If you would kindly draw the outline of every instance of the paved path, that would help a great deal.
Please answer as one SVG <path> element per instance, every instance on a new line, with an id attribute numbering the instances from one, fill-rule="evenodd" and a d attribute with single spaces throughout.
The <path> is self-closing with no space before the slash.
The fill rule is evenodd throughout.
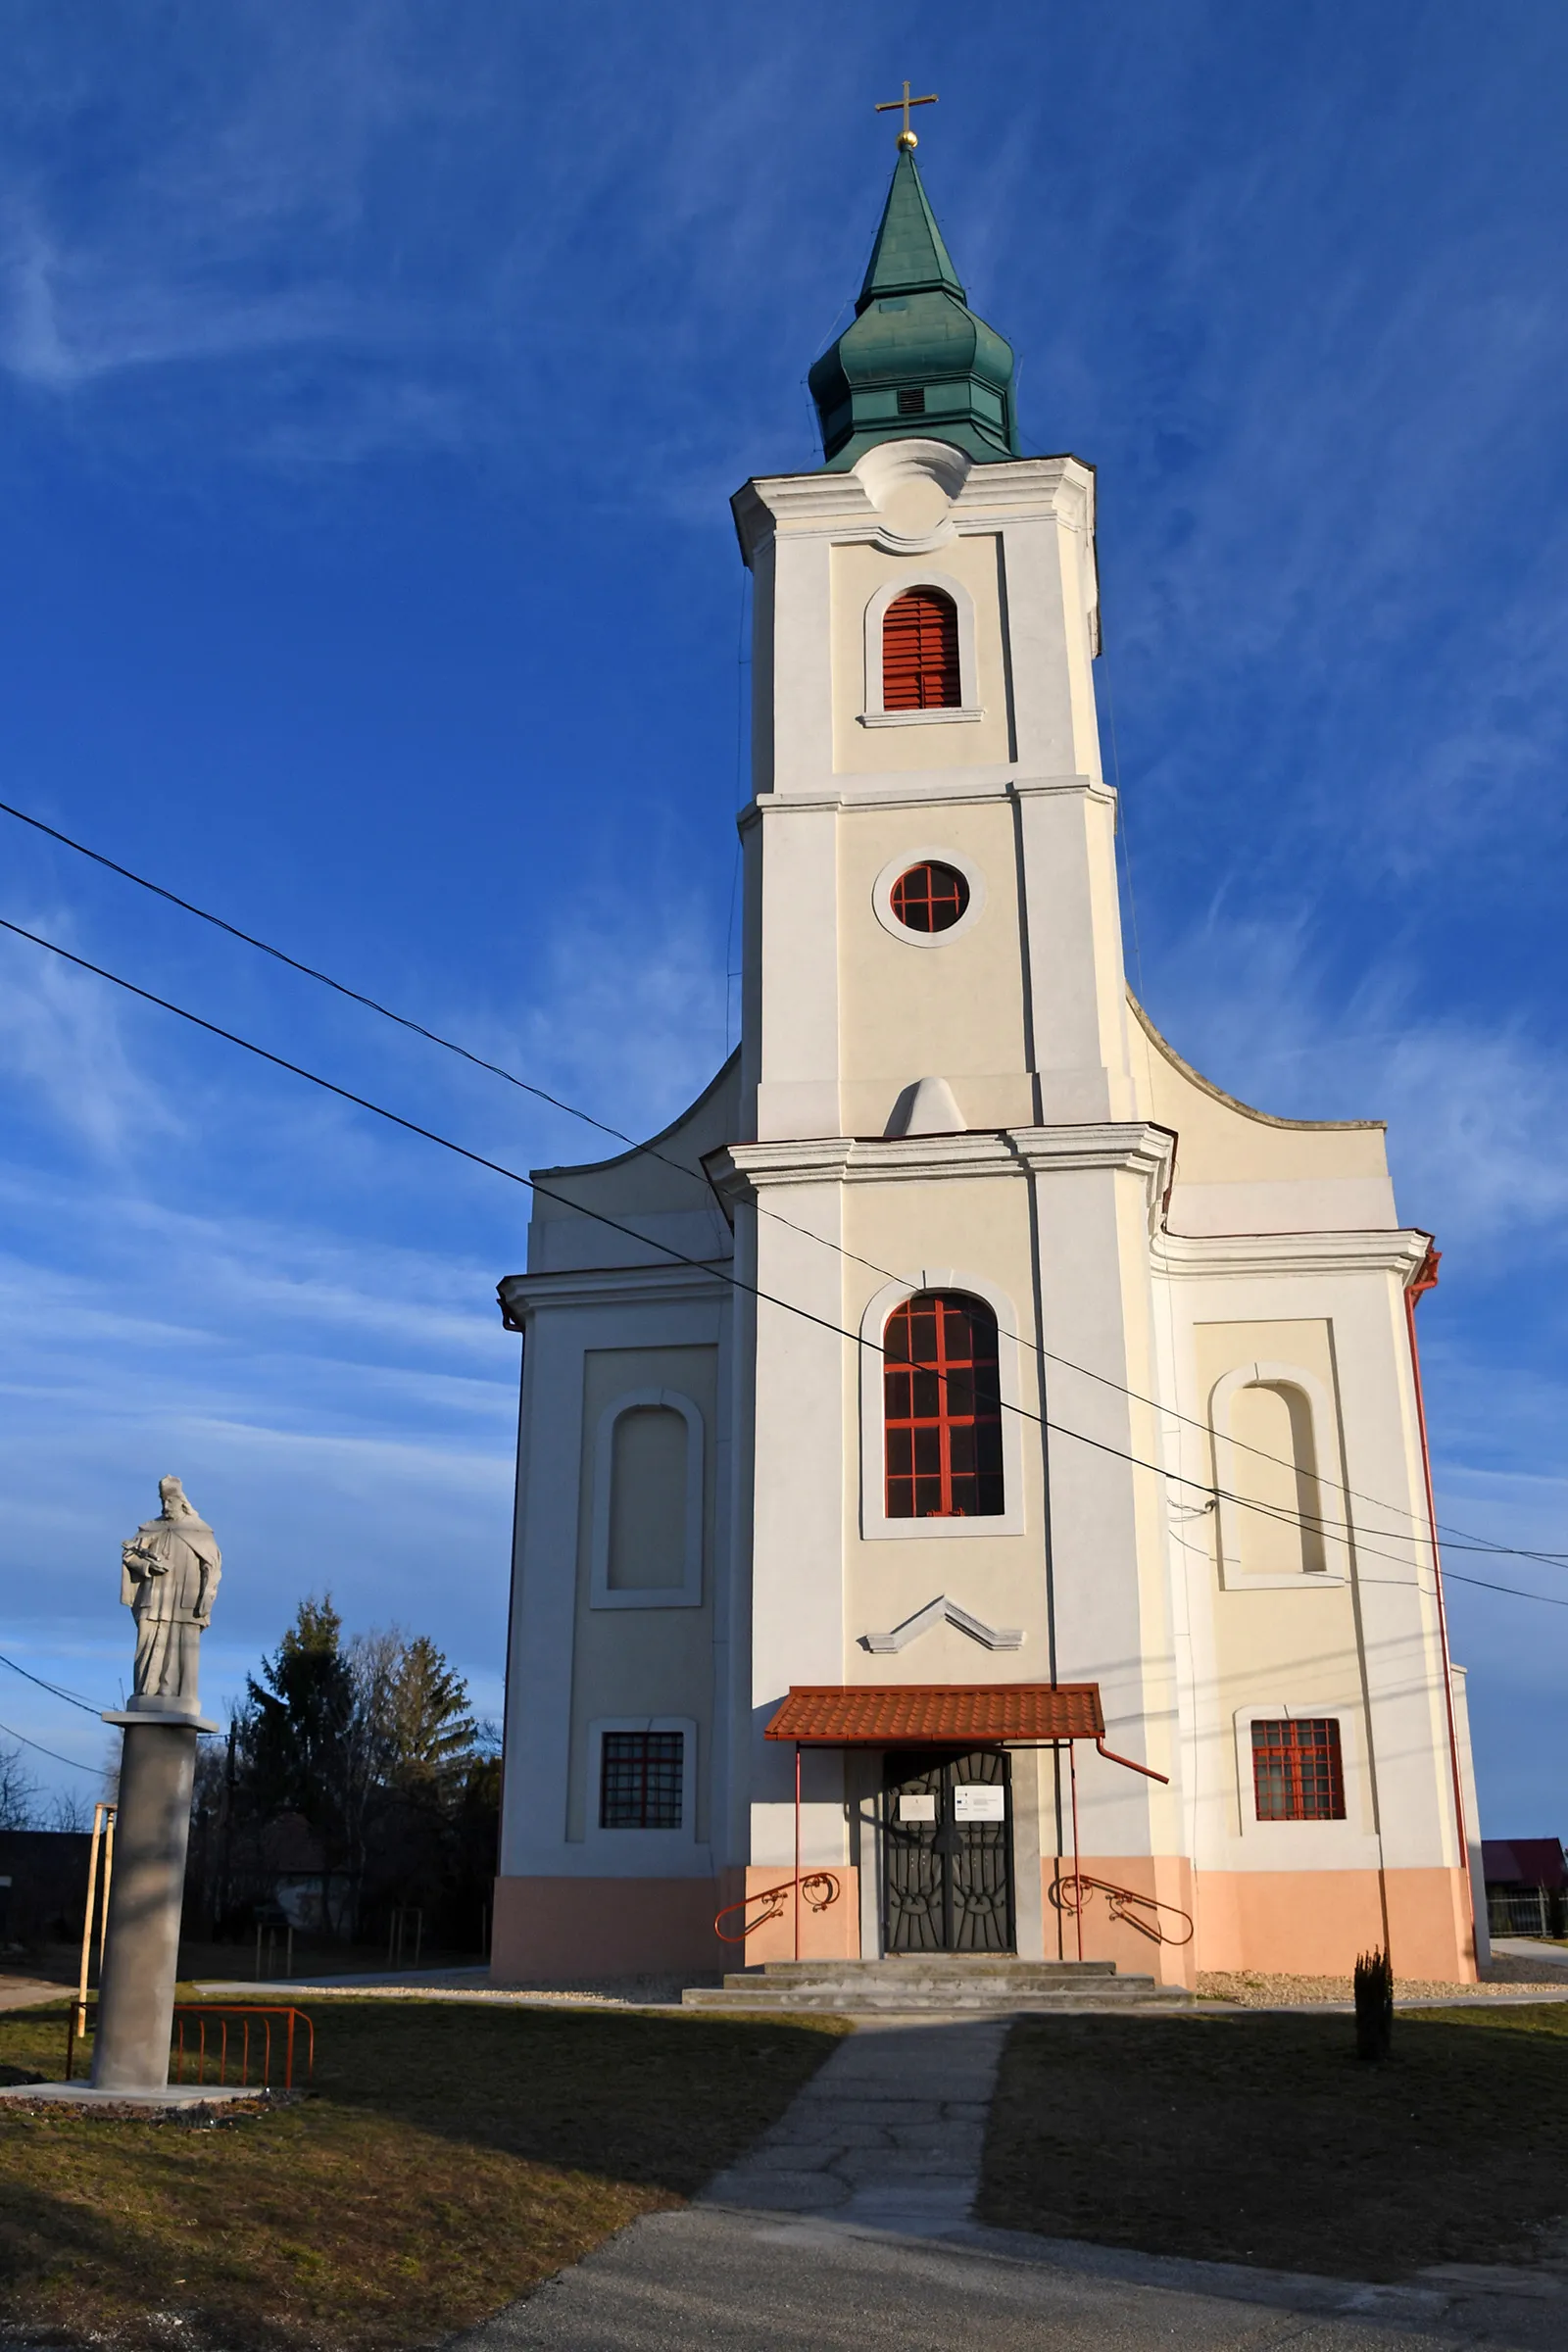
<path id="1" fill-rule="evenodd" d="M 456 2352 L 677 2352 L 721 2345 L 729 2352 L 1446 2352 L 1485 2345 L 1492 2352 L 1561 2352 L 1568 2343 L 1568 2282 L 1521 2274 L 1450 2273 L 1429 2284 L 1387 2287 L 1130 2253 L 983 2228 L 968 2222 L 1005 2020 L 951 2024 L 881 2021 L 848 2036 L 777 2124 L 690 2209 L 649 2217 L 448 2348 Z"/>
<path id="2" fill-rule="evenodd" d="M 1010 2020 L 950 2024 L 876 2023 L 847 2036 L 783 2116 L 738 2165 L 714 2179 L 701 2202 L 737 2209 L 819 2215 L 895 2230 L 932 2233 L 964 2223 L 977 2192 L 987 2115 Z"/>
<path id="3" fill-rule="evenodd" d="M 75 1986 L 12 1976 L 0 1976 L 0 2011 L 24 2008 L 66 1998 L 74 1991 Z"/>
<path id="4" fill-rule="evenodd" d="M 590 2258 L 449 2346 L 449 2352 L 681 2352 L 722 2346 L 729 2352 L 1560 2352 L 1568 2337 L 1568 2297 L 1554 2302 L 1368 2287 L 1064 2246 L 1008 2232 L 974 2231 L 971 2243 L 903 2237 L 820 2220 L 730 2212 L 700 2206 L 640 2221 Z"/>
<path id="5" fill-rule="evenodd" d="M 1494 1954 L 1541 1963 L 1547 1968 L 1568 1969 L 1568 1946 L 1524 1937 L 1493 1936 L 1492 1947 Z"/>

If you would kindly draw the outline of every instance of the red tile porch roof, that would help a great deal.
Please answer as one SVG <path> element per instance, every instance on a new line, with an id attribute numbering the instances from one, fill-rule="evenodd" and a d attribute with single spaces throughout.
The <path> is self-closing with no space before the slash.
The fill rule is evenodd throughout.
<path id="1" fill-rule="evenodd" d="M 793 1686 L 763 1735 L 770 1740 L 834 1746 L 977 1743 L 1102 1738 L 1105 1727 L 1097 1684 L 1054 1685 L 1013 1683 L 977 1686 Z"/>

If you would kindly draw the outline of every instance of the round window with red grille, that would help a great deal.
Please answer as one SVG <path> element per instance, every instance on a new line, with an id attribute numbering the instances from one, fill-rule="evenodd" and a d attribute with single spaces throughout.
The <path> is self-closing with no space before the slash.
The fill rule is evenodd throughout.
<path id="1" fill-rule="evenodd" d="M 897 920 L 911 930 L 927 934 L 939 933 L 956 925 L 967 910 L 970 895 L 968 882 L 958 870 L 945 863 L 927 860 L 910 867 L 893 884 L 888 903 Z"/>

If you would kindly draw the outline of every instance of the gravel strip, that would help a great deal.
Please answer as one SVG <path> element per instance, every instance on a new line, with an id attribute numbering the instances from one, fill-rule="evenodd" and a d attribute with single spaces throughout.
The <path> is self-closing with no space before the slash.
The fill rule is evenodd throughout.
<path id="1" fill-rule="evenodd" d="M 1221 2000 L 1251 2008 L 1349 2003 L 1353 1997 L 1352 1977 L 1200 1971 L 1196 1982 L 1200 1998 Z M 1527 1964 L 1500 1959 L 1489 1964 L 1482 1983 L 1396 1979 L 1395 1993 L 1402 2001 L 1439 2001 L 1490 1995 L 1517 1998 L 1522 1992 L 1562 1996 L 1565 1986 L 1561 1977 L 1542 1983 Z"/>

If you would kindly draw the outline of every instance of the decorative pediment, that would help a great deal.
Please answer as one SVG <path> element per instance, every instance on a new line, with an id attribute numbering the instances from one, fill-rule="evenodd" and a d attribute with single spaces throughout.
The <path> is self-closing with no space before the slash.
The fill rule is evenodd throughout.
<path id="1" fill-rule="evenodd" d="M 874 1654 L 897 1653 L 942 1623 L 950 1624 L 991 1651 L 1013 1651 L 1021 1647 L 1025 1637 L 1021 1628 L 992 1628 L 947 1596 L 939 1595 L 893 1630 L 885 1633 L 869 1633 L 861 1637 L 861 1645 Z"/>

